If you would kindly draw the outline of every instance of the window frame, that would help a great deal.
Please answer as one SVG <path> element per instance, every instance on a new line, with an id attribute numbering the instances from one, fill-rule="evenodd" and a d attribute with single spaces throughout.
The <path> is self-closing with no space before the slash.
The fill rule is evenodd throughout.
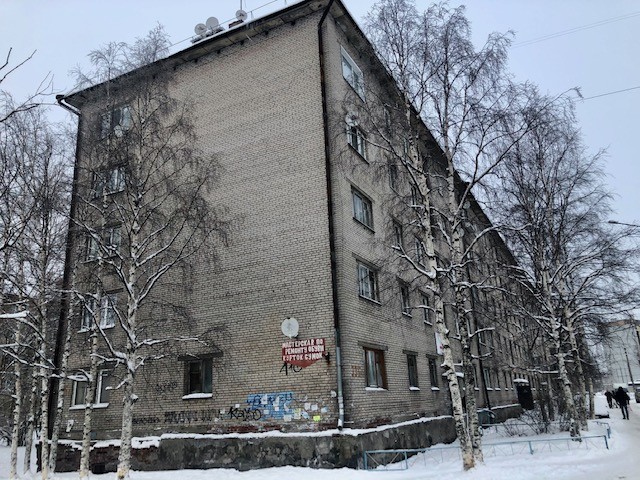
<path id="1" fill-rule="evenodd" d="M 204 356 L 199 358 L 191 358 L 184 361 L 184 392 L 183 399 L 194 398 L 213 397 L 213 356 Z M 193 388 L 197 385 L 192 384 L 193 376 L 194 373 L 199 376 L 197 382 L 200 388 Z M 191 367 L 197 365 L 198 370 L 194 372 Z"/>
<path id="2" fill-rule="evenodd" d="M 363 347 L 365 360 L 365 382 L 366 388 L 379 389 L 388 390 L 384 352 L 384 350 L 367 347 Z"/>
<path id="3" fill-rule="evenodd" d="M 399 248 L 400 250 L 404 251 L 404 236 L 403 227 L 401 223 L 395 220 L 394 219 L 392 224 L 393 232 L 393 236 L 394 246 Z"/>
<path id="4" fill-rule="evenodd" d="M 357 261 L 357 271 L 358 291 L 359 297 L 378 303 L 379 303 L 379 296 L 378 273 L 377 269 L 366 263 L 361 261 Z M 366 285 L 362 283 L 366 280 Z M 368 296 L 367 293 L 371 293 Z"/>
<path id="5" fill-rule="evenodd" d="M 70 407 L 82 407 L 86 406 L 86 394 L 89 383 L 85 376 L 85 379 L 73 378 L 72 395 L 70 405 Z M 78 399 L 78 395 L 79 391 L 83 393 L 81 399 Z M 81 383 L 83 386 L 82 390 L 77 389 Z"/>
<path id="6" fill-rule="evenodd" d="M 431 318 L 431 313 L 430 309 L 431 305 L 429 296 L 423 292 L 421 292 L 421 298 L 422 304 L 423 316 L 423 322 L 428 325 L 433 325 L 433 322 Z"/>
<path id="7" fill-rule="evenodd" d="M 119 254 L 122 240 L 121 225 L 117 225 L 111 225 L 104 228 L 103 233 L 103 237 L 104 247 L 108 254 L 109 255 Z"/>
<path id="8" fill-rule="evenodd" d="M 347 144 L 361 157 L 366 161 L 367 159 L 366 134 L 362 128 L 355 124 L 347 124 L 346 129 L 347 140 Z"/>
<path id="9" fill-rule="evenodd" d="M 130 105 L 123 104 L 100 114 L 100 138 L 104 139 L 114 135 L 119 138 L 123 133 L 131 129 L 133 125 L 133 117 Z"/>
<path id="10" fill-rule="evenodd" d="M 439 388 L 437 360 L 435 357 L 431 356 L 427 356 L 428 365 L 429 371 L 430 383 L 432 388 Z"/>
<path id="11" fill-rule="evenodd" d="M 108 381 L 106 383 L 104 378 L 110 380 L 111 376 L 110 374 L 110 370 L 103 369 L 98 371 L 97 375 L 97 379 L 94 404 L 101 405 L 109 405 L 109 394 L 112 388 Z"/>
<path id="12" fill-rule="evenodd" d="M 398 167 L 397 165 L 393 163 L 389 163 L 388 167 L 389 171 L 388 170 L 389 180 L 389 187 L 390 187 L 392 191 L 397 192 L 398 187 L 399 177 Z"/>
<path id="13" fill-rule="evenodd" d="M 417 362 L 417 354 L 413 353 L 406 353 L 407 360 L 408 378 L 409 386 L 410 390 L 420 390 L 419 383 L 418 369 Z"/>
<path id="14" fill-rule="evenodd" d="M 373 230 L 374 225 L 373 216 L 373 204 L 370 198 L 356 188 L 352 186 L 352 196 L 353 218 L 359 223 L 371 230 Z"/>
<path id="15" fill-rule="evenodd" d="M 491 369 L 487 367 L 483 367 L 483 379 L 485 386 L 487 390 L 493 390 L 493 387 L 491 375 Z"/>
<path id="16" fill-rule="evenodd" d="M 365 98 L 365 90 L 364 77 L 362 71 L 357 64 L 347 52 L 344 47 L 341 46 L 341 68 L 343 77 L 351 87 L 364 102 Z M 345 70 L 348 69 L 348 72 Z"/>
<path id="17" fill-rule="evenodd" d="M 408 284 L 402 280 L 398 280 L 399 284 L 401 304 L 401 311 L 402 315 L 412 317 L 411 310 L 412 312 L 411 301 L 410 288 Z"/>
<path id="18" fill-rule="evenodd" d="M 97 260 L 99 256 L 100 246 L 98 240 L 91 234 L 87 234 L 86 237 L 85 244 L 84 261 L 91 262 Z"/>
<path id="19" fill-rule="evenodd" d="M 425 266 L 426 250 L 424 246 L 423 242 L 417 235 L 414 239 L 414 245 L 416 258 L 416 262 L 420 265 L 424 267 Z"/>
<path id="20" fill-rule="evenodd" d="M 118 316 L 117 312 L 118 292 L 110 292 L 102 295 L 100 299 L 100 318 L 99 325 L 101 329 L 107 329 L 115 327 Z"/>
<path id="21" fill-rule="evenodd" d="M 80 328 L 79 332 L 85 332 L 90 330 L 93 324 L 93 320 L 94 316 L 97 311 L 97 303 L 95 298 L 90 297 L 83 302 Z"/>
<path id="22" fill-rule="evenodd" d="M 114 166 L 108 167 L 93 172 L 91 191 L 93 197 L 98 198 L 114 194 L 119 193 L 125 190 L 126 182 L 126 173 L 124 165 L 118 165 Z"/>

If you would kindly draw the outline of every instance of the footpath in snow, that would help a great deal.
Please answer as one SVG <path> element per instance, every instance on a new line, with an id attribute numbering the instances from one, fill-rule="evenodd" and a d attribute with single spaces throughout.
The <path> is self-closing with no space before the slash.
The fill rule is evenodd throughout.
<path id="1" fill-rule="evenodd" d="M 155 472 L 131 472 L 132 480 L 174 480 L 179 479 L 200 480 L 279 480 L 286 478 L 299 478 L 307 480 L 362 480 L 573 480 L 640 480 L 640 404 L 632 403 L 629 421 L 622 420 L 619 409 L 611 409 L 611 418 L 602 420 L 609 423 L 612 431 L 608 449 L 577 450 L 499 456 L 488 457 L 484 464 L 468 472 L 463 471 L 459 460 L 436 463 L 423 462 L 418 457 L 409 469 L 401 471 L 377 472 L 346 469 L 320 470 L 298 467 L 280 467 L 241 472 L 230 469 L 190 470 Z M 0 446 L 0 480 L 8 479 L 10 448 Z M 535 439 L 540 437 L 513 437 L 499 438 L 487 436 L 486 441 Z M 55 478 L 60 480 L 77 479 L 77 473 L 56 474 Z M 603 434 L 602 427 L 592 424 L 591 431 L 585 434 Z M 114 473 L 91 476 L 95 479 L 115 478 Z M 21 477 L 26 479 L 40 478 L 32 473 Z M 22 466 L 22 455 L 18 464 Z M 20 449 L 21 456 L 24 450 Z"/>

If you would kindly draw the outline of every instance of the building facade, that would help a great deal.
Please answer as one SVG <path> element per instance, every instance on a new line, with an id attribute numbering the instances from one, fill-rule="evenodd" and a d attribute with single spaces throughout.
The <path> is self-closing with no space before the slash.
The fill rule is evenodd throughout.
<path id="1" fill-rule="evenodd" d="M 371 47 L 341 1 L 306 0 L 251 22 L 238 24 L 157 63 L 173 75 L 167 91 L 179 102 L 193 101 L 197 148 L 214 156 L 219 163 L 219 181 L 209 194 L 211 202 L 225 207 L 230 224 L 228 245 L 219 249 L 215 262 L 208 261 L 213 253 L 203 250 L 191 261 L 188 276 L 173 275 L 152 294 L 170 301 L 175 310 L 158 312 L 148 305 L 140 310 L 140 323 L 148 322 L 147 334 L 154 338 L 188 336 L 199 341 L 177 342 L 173 349 L 146 361 L 135 384 L 134 435 L 145 436 L 168 432 L 222 433 L 272 430 L 311 431 L 342 427 L 358 428 L 450 414 L 450 402 L 432 317 L 430 293 L 394 258 L 392 246 L 402 243 L 417 256 L 421 247 L 410 230 L 402 227 L 398 191 L 409 197 L 411 191 L 384 162 L 384 154 L 367 140 L 365 128 L 344 121 L 349 111 L 346 101 L 375 101 L 366 92 L 387 89 L 388 79 L 380 76 L 380 66 L 371 63 Z M 494 407 L 518 402 L 513 379 L 527 377 L 530 354 L 499 293 L 480 292 L 474 299 L 477 328 L 496 327 L 473 340 L 476 353 L 495 353 L 477 364 L 478 405 Z M 80 111 L 79 151 L 76 168 L 77 185 L 90 184 L 91 158 L 83 156 L 83 142 L 108 119 L 107 136 L 127 128 L 132 105 L 106 106 L 99 87 L 66 96 L 61 102 Z M 70 366 L 76 373 L 65 394 L 66 436 L 78 440 L 82 432 L 86 382 L 81 373 L 89 366 L 91 320 L 84 317 L 85 304 L 67 318 L 72 337 Z M 106 359 L 99 368 L 92 428 L 96 439 L 118 438 L 120 429 L 122 368 Z M 116 319 L 126 293 L 114 284 L 104 290 L 98 309 L 104 336 L 115 343 L 125 341 Z M 498 234 L 486 237 L 482 268 L 492 270 L 495 286 L 510 284 L 496 269 L 502 261 L 513 261 Z M 77 260 L 93 248 L 78 234 L 69 263 L 89 271 L 93 264 Z M 114 203 L 123 186 L 118 168 L 113 168 L 108 175 L 109 197 Z M 113 244 L 121 241 L 115 225 L 104 225 Z M 488 221 L 474 205 L 471 220 L 480 226 Z M 460 346 L 452 339 L 455 355 L 461 359 Z M 103 338 L 99 350 L 107 352 Z"/>
<path id="2" fill-rule="evenodd" d="M 628 385 L 640 385 L 640 322 L 631 319 L 620 320 L 604 324 L 606 330 L 605 339 L 599 346 L 602 353 L 602 360 L 600 364 L 603 370 L 603 387 L 609 390 L 621 384 Z"/>

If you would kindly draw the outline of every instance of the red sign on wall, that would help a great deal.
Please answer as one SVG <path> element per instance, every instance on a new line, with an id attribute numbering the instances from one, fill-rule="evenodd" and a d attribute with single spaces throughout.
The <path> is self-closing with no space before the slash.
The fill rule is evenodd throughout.
<path id="1" fill-rule="evenodd" d="M 292 365 L 299 366 L 303 368 L 311 365 L 325 356 L 325 342 L 324 338 L 311 338 L 313 339 L 287 341 L 282 344 L 282 358 L 283 362 Z"/>

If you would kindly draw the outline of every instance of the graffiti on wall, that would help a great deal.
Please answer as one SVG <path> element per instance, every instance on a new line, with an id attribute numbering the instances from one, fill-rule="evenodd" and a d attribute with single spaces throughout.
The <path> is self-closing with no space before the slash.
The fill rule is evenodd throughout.
<path id="1" fill-rule="evenodd" d="M 159 424 L 183 425 L 202 424 L 209 424 L 219 421 L 249 422 L 264 421 L 276 421 L 289 422 L 297 420 L 312 420 L 316 422 L 321 421 L 324 415 L 328 413 L 328 408 L 307 400 L 306 396 L 302 399 L 296 399 L 294 393 L 290 391 L 283 392 L 263 393 L 253 393 L 246 396 L 245 404 L 236 404 L 224 409 L 215 409 L 183 410 L 167 411 L 160 415 L 140 416 L 134 417 L 133 424 L 140 426 Z"/>
<path id="2" fill-rule="evenodd" d="M 294 396 L 293 392 L 278 392 L 276 393 L 257 393 L 248 395 L 246 402 L 250 407 L 256 410 L 262 410 L 262 419 L 273 419 L 284 420 L 285 416 L 292 417 L 294 413 L 291 404 L 294 400 Z"/>
<path id="3" fill-rule="evenodd" d="M 293 373 L 298 373 L 302 371 L 303 367 L 298 366 L 296 365 L 292 365 L 284 362 L 280 370 L 280 373 L 284 373 L 287 377 L 290 373 L 295 374 Z"/>

